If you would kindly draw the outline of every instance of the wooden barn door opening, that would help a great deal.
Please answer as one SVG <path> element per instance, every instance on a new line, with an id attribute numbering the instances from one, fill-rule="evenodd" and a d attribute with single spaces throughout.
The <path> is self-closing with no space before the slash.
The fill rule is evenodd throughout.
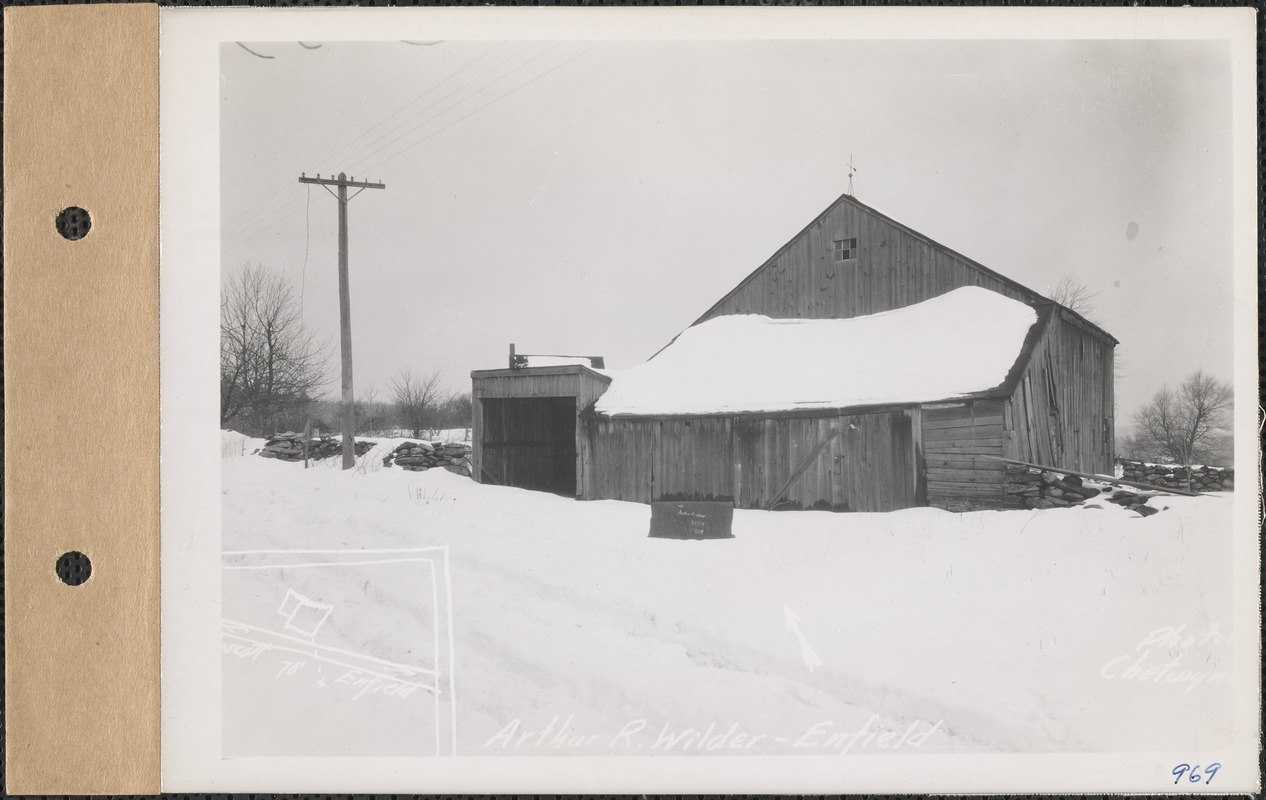
<path id="1" fill-rule="evenodd" d="M 543 397 L 539 398 L 487 398 L 483 400 L 483 456 L 482 467 L 485 482 L 555 493 L 575 497 L 577 488 L 576 463 L 576 397 Z"/>
<path id="2" fill-rule="evenodd" d="M 833 460 L 833 497 L 837 510 L 876 512 L 895 510 L 919 505 L 916 476 L 916 457 L 911 416 L 905 411 L 856 415 L 843 415 L 839 418 L 840 434 L 834 445 Z"/>

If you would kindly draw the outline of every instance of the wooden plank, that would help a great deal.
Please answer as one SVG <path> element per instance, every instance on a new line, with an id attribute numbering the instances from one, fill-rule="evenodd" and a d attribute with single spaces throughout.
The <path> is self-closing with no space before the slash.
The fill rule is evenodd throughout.
<path id="1" fill-rule="evenodd" d="M 1001 488 L 1005 482 L 1005 476 L 1001 474 L 990 475 L 985 473 L 981 473 L 964 476 L 943 474 L 937 475 L 928 474 L 929 485 L 933 483 L 942 484 L 968 484 L 972 485 L 991 484 Z"/>
<path id="2" fill-rule="evenodd" d="M 923 406 L 924 414 L 923 420 L 925 427 L 929 421 L 936 421 L 950 419 L 959 419 L 968 418 L 970 415 L 965 404 L 961 405 L 954 405 L 946 407 L 935 407 Z"/>
<path id="3" fill-rule="evenodd" d="M 986 438 L 995 438 L 1002 439 L 1005 435 L 1000 425 L 984 428 L 966 428 L 930 429 L 924 428 L 924 440 L 930 442 L 964 440 L 978 440 Z"/>
<path id="4" fill-rule="evenodd" d="M 959 499 L 981 502 L 990 502 L 994 505 L 1000 505 L 1007 501 L 1007 497 L 1000 493 L 990 493 L 959 487 L 944 489 L 930 486 L 928 494 L 930 503 L 935 504 L 939 501 Z"/>
<path id="5" fill-rule="evenodd" d="M 1004 429 L 999 418 L 985 424 L 968 418 L 954 418 L 931 421 L 925 419 L 923 426 L 925 434 L 932 435 L 953 435 L 958 434 L 973 435 L 972 431 L 987 430 L 994 430 L 1000 433 Z"/>
<path id="6" fill-rule="evenodd" d="M 1004 491 L 1004 485 L 1000 482 L 986 483 L 957 480 L 935 480 L 929 479 L 927 484 L 929 492 L 960 491 L 995 494 L 1001 495 Z"/>
<path id="7" fill-rule="evenodd" d="M 937 430 L 950 428 L 1002 426 L 1004 421 L 1003 416 L 991 416 L 979 417 L 949 418 L 925 420 L 923 424 L 924 430 Z"/>
<path id="8" fill-rule="evenodd" d="M 929 481 L 967 482 L 972 483 L 1000 483 L 1003 479 L 1003 473 L 972 470 L 952 469 L 936 469 L 929 468 L 926 473 Z"/>
<path id="9" fill-rule="evenodd" d="M 964 454 L 960 455 L 937 453 L 925 455 L 925 464 L 929 467 L 940 467 L 986 469 L 1002 472 L 1003 468 L 1001 464 L 991 460 L 985 460 L 975 454 Z"/>
<path id="10" fill-rule="evenodd" d="M 924 422 L 923 431 L 927 438 L 968 438 L 986 435 L 1001 437 L 1005 431 L 1000 421 L 988 424 L 967 424 L 952 426 L 937 426 Z"/>
<path id="11" fill-rule="evenodd" d="M 923 432 L 924 439 L 929 441 L 992 438 L 1004 438 L 1005 432 L 1001 425 L 971 427 L 967 426 L 948 428 L 925 428 Z"/>
<path id="12" fill-rule="evenodd" d="M 945 450 L 960 450 L 965 449 L 993 447 L 1001 448 L 1004 441 L 1002 437 L 992 437 L 973 439 L 932 440 L 924 439 L 924 446 L 925 452 L 930 453 Z"/>
<path id="13" fill-rule="evenodd" d="M 946 497 L 958 497 L 978 499 L 988 499 L 1002 501 L 1006 499 L 1005 494 L 1001 488 L 993 489 L 984 485 L 972 484 L 955 484 L 936 482 L 938 483 L 929 482 L 927 488 L 929 500 Z"/>

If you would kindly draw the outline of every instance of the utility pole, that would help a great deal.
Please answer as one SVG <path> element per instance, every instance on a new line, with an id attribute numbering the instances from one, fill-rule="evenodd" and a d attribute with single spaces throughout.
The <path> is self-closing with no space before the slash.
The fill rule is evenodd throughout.
<path id="1" fill-rule="evenodd" d="M 359 182 L 343 173 L 335 177 L 322 179 L 319 173 L 315 178 L 309 178 L 301 172 L 300 183 L 321 185 L 338 200 L 338 260 L 340 307 L 340 335 L 343 434 L 342 439 L 342 470 L 354 468 L 355 460 L 354 438 L 355 432 L 352 357 L 348 263 L 348 230 L 347 207 L 351 199 L 366 189 L 385 189 L 385 183 Z M 347 191 L 349 187 L 360 190 L 349 197 Z M 337 194 L 330 190 L 331 185 L 337 187 Z"/>

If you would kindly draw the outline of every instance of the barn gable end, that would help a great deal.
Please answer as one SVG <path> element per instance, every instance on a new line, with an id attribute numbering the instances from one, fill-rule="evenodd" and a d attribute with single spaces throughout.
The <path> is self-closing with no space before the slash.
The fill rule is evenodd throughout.
<path id="1" fill-rule="evenodd" d="M 756 313 L 776 318 L 850 318 L 908 306 L 965 286 L 979 286 L 1030 304 L 1051 302 L 1038 293 L 918 233 L 848 195 L 843 195 L 764 263 L 700 317 L 694 324 L 722 315 Z M 1088 321 L 1077 317 L 1089 334 L 1116 343 L 1114 337 Z"/>

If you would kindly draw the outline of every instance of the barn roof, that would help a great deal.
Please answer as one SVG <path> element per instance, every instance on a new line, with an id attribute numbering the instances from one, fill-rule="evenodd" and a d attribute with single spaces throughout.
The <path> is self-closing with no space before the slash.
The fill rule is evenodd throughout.
<path id="1" fill-rule="evenodd" d="M 905 308 L 848 319 L 773 319 L 760 315 L 725 315 L 692 326 L 651 360 L 630 369 L 610 372 L 614 381 L 594 409 L 606 415 L 685 415 L 830 409 L 872 405 L 927 403 L 974 395 L 1002 387 L 1015 372 L 1040 314 L 1031 306 L 979 287 L 965 287 Z"/>

